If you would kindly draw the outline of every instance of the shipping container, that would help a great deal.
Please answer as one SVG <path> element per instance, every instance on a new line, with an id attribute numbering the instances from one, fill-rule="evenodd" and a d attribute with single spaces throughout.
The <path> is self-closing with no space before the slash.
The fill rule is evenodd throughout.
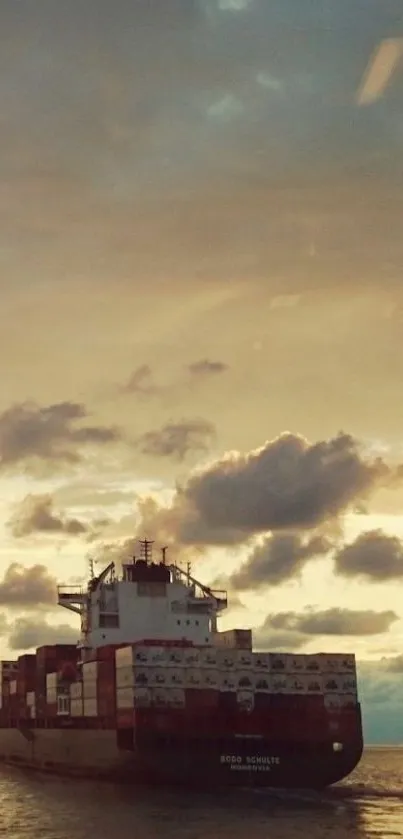
<path id="1" fill-rule="evenodd" d="M 58 676 L 57 672 L 51 672 L 53 673 L 48 673 L 46 676 L 46 686 L 47 690 L 57 689 L 58 680 Z"/>
<path id="2" fill-rule="evenodd" d="M 184 708 L 186 703 L 186 697 L 185 690 L 180 688 L 168 688 L 166 691 L 167 702 L 170 707 L 175 708 Z"/>
<path id="3" fill-rule="evenodd" d="M 83 683 L 83 696 L 84 700 L 93 700 L 97 698 L 98 692 L 98 686 L 97 682 L 88 682 L 84 680 Z"/>
<path id="4" fill-rule="evenodd" d="M 229 649 L 219 649 L 217 653 L 218 668 L 221 670 L 235 670 L 237 667 L 237 651 Z"/>
<path id="5" fill-rule="evenodd" d="M 270 671 L 274 674 L 285 674 L 290 672 L 291 658 L 292 658 L 289 654 L 283 653 L 269 653 L 270 661 Z"/>
<path id="6" fill-rule="evenodd" d="M 341 654 L 339 664 L 339 672 L 355 674 L 356 672 L 356 662 L 354 654 Z"/>
<path id="7" fill-rule="evenodd" d="M 272 690 L 271 677 L 269 673 L 256 673 L 254 676 L 254 681 L 255 693 L 258 692 L 268 695 Z"/>
<path id="8" fill-rule="evenodd" d="M 236 665 L 238 669 L 243 670 L 248 670 L 254 668 L 254 657 L 252 652 L 248 650 L 237 650 L 237 663 Z"/>
<path id="9" fill-rule="evenodd" d="M 332 673 L 328 673 L 323 675 L 323 691 L 325 694 L 329 694 L 333 693 L 338 694 L 342 693 L 342 677 Z"/>
<path id="10" fill-rule="evenodd" d="M 248 650 L 252 650 L 252 631 L 249 629 L 234 629 L 212 634 L 212 638 L 214 646 L 221 648 L 243 649 Z"/>
<path id="11" fill-rule="evenodd" d="M 242 690 L 251 691 L 254 689 L 255 681 L 255 674 L 251 671 L 237 671 L 237 690 Z"/>
<path id="12" fill-rule="evenodd" d="M 202 668 L 188 668 L 184 670 L 185 682 L 185 686 L 191 688 L 197 688 L 201 686 L 202 680 Z"/>
<path id="13" fill-rule="evenodd" d="M 247 690 L 239 690 L 237 693 L 237 704 L 239 708 L 243 711 L 251 712 L 254 707 L 254 692 Z"/>
<path id="14" fill-rule="evenodd" d="M 321 654 L 307 654 L 305 657 L 305 665 L 306 673 L 308 674 L 312 673 L 319 674 L 322 672 L 322 666 L 323 662 L 322 661 Z"/>
<path id="15" fill-rule="evenodd" d="M 204 711 L 214 709 L 218 707 L 220 693 L 216 690 L 204 689 L 186 689 L 185 694 L 185 700 L 186 708 L 190 710 L 197 710 Z"/>
<path id="16" fill-rule="evenodd" d="M 75 699 L 71 699 L 70 706 L 70 715 L 73 717 L 81 717 L 84 715 L 83 712 L 83 701 L 80 697 Z"/>
<path id="17" fill-rule="evenodd" d="M 10 681 L 10 695 L 16 695 L 17 693 L 17 681 L 18 680 L 14 679 Z"/>
<path id="18" fill-rule="evenodd" d="M 185 654 L 189 649 L 191 654 L 194 647 L 167 647 L 166 659 L 167 667 L 183 667 L 186 663 Z M 187 666 L 191 666 L 190 664 Z"/>
<path id="19" fill-rule="evenodd" d="M 28 707 L 32 707 L 35 706 L 35 692 L 28 692 L 26 695 L 26 703 Z"/>
<path id="20" fill-rule="evenodd" d="M 238 676 L 236 671 L 231 671 L 227 671 L 221 672 L 220 683 L 220 691 L 225 692 L 223 693 L 236 691 L 238 684 Z"/>
<path id="21" fill-rule="evenodd" d="M 83 693 L 83 685 L 81 681 L 73 682 L 70 686 L 70 696 L 72 700 L 81 699 L 82 699 Z"/>
<path id="22" fill-rule="evenodd" d="M 351 707 L 349 708 L 358 706 L 357 705 L 357 694 L 355 693 L 343 693 L 340 697 L 340 702 L 342 707 L 346 708 Z"/>
<path id="23" fill-rule="evenodd" d="M 336 693 L 324 693 L 324 706 L 326 710 L 336 710 L 341 708 L 342 703 L 341 696 Z"/>
<path id="24" fill-rule="evenodd" d="M 83 708 L 83 717 L 98 717 L 98 704 L 96 698 L 91 698 L 85 699 L 84 697 Z"/>
<path id="25" fill-rule="evenodd" d="M 273 673 L 271 682 L 272 686 L 272 690 L 273 694 L 284 694 L 288 693 L 288 680 L 286 674 L 277 673 Z"/>
<path id="26" fill-rule="evenodd" d="M 344 674 L 346 675 L 338 675 L 338 680 L 341 685 L 341 692 L 345 694 L 353 695 L 357 696 L 357 681 L 354 675 Z"/>
<path id="27" fill-rule="evenodd" d="M 135 708 L 135 702 L 136 696 L 134 687 L 127 687 L 125 688 L 119 688 L 116 693 L 116 706 L 118 710 L 131 708 Z M 141 688 L 141 694 L 143 697 L 148 696 L 148 699 L 150 699 L 150 693 L 148 689 Z"/>
<path id="28" fill-rule="evenodd" d="M 208 669 L 213 669 L 217 668 L 218 664 L 217 651 L 214 647 L 208 647 L 200 650 L 200 667 Z"/>
<path id="29" fill-rule="evenodd" d="M 185 676 L 186 674 L 184 668 L 168 668 L 166 672 L 167 676 L 166 685 L 171 688 L 176 687 L 183 687 L 186 681 Z M 156 680 L 153 684 L 157 685 L 158 683 Z"/>
<path id="30" fill-rule="evenodd" d="M 305 682 L 307 694 L 323 694 L 323 679 L 321 675 L 313 672 L 312 673 L 301 676 L 301 680 Z"/>
<path id="31" fill-rule="evenodd" d="M 92 661 L 87 661 L 83 663 L 82 668 L 82 672 L 83 682 L 89 681 L 90 682 L 96 680 L 98 675 L 98 660 Z"/>

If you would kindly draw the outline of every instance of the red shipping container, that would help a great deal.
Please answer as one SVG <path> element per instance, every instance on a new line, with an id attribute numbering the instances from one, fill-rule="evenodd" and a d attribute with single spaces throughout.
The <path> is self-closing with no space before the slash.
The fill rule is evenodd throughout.
<path id="1" fill-rule="evenodd" d="M 206 689 L 190 689 L 185 691 L 185 698 L 186 708 L 190 710 L 195 709 L 207 710 L 214 709 L 218 709 L 220 693 L 216 690 Z"/>
<path id="2" fill-rule="evenodd" d="M 134 725 L 134 714 L 133 710 L 124 710 L 118 709 L 116 712 L 116 724 L 117 728 L 132 728 Z"/>

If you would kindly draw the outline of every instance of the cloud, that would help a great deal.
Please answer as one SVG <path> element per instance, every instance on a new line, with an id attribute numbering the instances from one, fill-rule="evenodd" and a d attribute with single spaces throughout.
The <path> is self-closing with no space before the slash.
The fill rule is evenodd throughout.
<path id="1" fill-rule="evenodd" d="M 262 544 L 256 546 L 247 560 L 243 563 L 238 571 L 231 575 L 230 582 L 233 587 L 238 590 L 257 589 L 261 587 L 280 584 L 297 576 L 302 571 L 304 566 L 310 559 L 327 553 L 332 547 L 332 543 L 324 537 L 319 535 L 305 540 L 299 533 L 275 533 L 267 537 Z"/>
<path id="2" fill-rule="evenodd" d="M 146 432 L 137 443 L 142 454 L 155 457 L 172 457 L 180 461 L 184 460 L 187 454 L 193 451 L 207 451 L 210 443 L 215 434 L 215 427 L 211 422 L 201 419 L 193 419 L 175 423 L 169 423 L 158 430 Z"/>
<path id="3" fill-rule="evenodd" d="M 143 364 L 135 369 L 126 383 L 121 389 L 123 393 L 134 394 L 145 396 L 152 396 L 158 394 L 160 391 L 160 387 L 156 385 L 153 379 L 153 374 L 151 368 L 148 364 Z"/>
<path id="4" fill-rule="evenodd" d="M 89 417 L 85 408 L 81 403 L 62 402 L 41 407 L 30 401 L 12 406 L 0 415 L 0 465 L 4 468 L 15 467 L 23 463 L 27 465 L 30 460 L 37 459 L 56 465 L 76 463 L 80 460 L 80 448 L 89 445 L 102 446 L 121 440 L 121 435 L 118 429 L 99 425 L 85 425 L 77 428 L 77 423 Z"/>
<path id="5" fill-rule="evenodd" d="M 381 659 L 381 664 L 386 671 L 390 673 L 403 674 L 403 655 L 397 655 L 399 656 L 394 656 L 386 658 Z"/>
<path id="6" fill-rule="evenodd" d="M 312 607 L 308 607 L 306 611 L 301 613 L 287 612 L 270 615 L 266 618 L 265 625 L 276 630 L 296 632 L 305 635 L 354 636 L 367 636 L 380 634 L 389 630 L 392 624 L 399 619 L 397 614 L 391 610 L 380 612 L 369 610 L 354 610 L 338 608 L 333 608 L 323 611 L 315 611 Z"/>
<path id="7" fill-rule="evenodd" d="M 64 644 L 74 644 L 79 640 L 80 634 L 79 628 L 75 629 L 67 624 L 50 625 L 45 621 L 29 617 L 21 617 L 14 622 L 10 628 L 10 632 L 8 642 L 10 649 L 15 651 L 34 649 L 43 645 Z"/>
<path id="8" fill-rule="evenodd" d="M 281 652 L 292 652 L 301 648 L 309 642 L 309 636 L 303 634 L 295 631 L 277 630 L 266 621 L 263 625 L 254 630 L 253 634 L 254 640 L 254 645 L 257 650 L 267 651 L 274 650 Z"/>
<path id="9" fill-rule="evenodd" d="M 373 582 L 383 582 L 403 578 L 403 543 L 398 537 L 385 534 L 382 530 L 378 529 L 360 534 L 353 542 L 342 547 L 336 554 L 334 558 L 335 569 L 337 573 L 346 577 L 362 577 Z"/>
<path id="10" fill-rule="evenodd" d="M 25 537 L 37 532 L 54 534 L 58 533 L 72 536 L 81 535 L 89 531 L 89 526 L 76 518 L 70 518 L 53 510 L 53 500 L 50 494 L 36 495 L 29 494 L 18 506 L 9 522 L 12 535 L 16 538 Z"/>
<path id="11" fill-rule="evenodd" d="M 381 486 L 396 479 L 396 471 L 387 466 L 381 458 L 366 458 L 361 452 L 358 442 L 349 435 L 342 433 L 331 439 L 311 444 L 299 435 L 285 433 L 259 448 L 245 454 L 237 452 L 230 453 L 210 466 L 193 474 L 174 499 L 179 540 L 188 543 L 230 544 L 246 540 L 254 534 L 276 530 L 316 528 L 328 520 L 336 519 L 340 514 Z"/>
<path id="12" fill-rule="evenodd" d="M 57 599 L 57 581 L 48 571 L 44 565 L 38 564 L 29 567 L 25 567 L 18 563 L 14 562 L 6 570 L 3 578 L 0 582 L 0 605 L 10 608 L 35 608 L 39 606 L 51 607 L 56 605 Z"/>
<path id="13" fill-rule="evenodd" d="M 190 374 L 194 377 L 206 377 L 222 373 L 228 370 L 228 365 L 220 361 L 212 361 L 208 359 L 202 359 L 189 365 L 188 368 Z"/>

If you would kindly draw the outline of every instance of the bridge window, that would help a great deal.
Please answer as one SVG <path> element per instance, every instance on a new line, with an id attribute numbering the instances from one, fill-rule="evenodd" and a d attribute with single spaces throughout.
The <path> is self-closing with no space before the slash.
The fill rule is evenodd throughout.
<path id="1" fill-rule="evenodd" d="M 99 628 L 119 628 L 119 616 L 116 614 L 100 614 L 99 619 Z"/>
<path id="2" fill-rule="evenodd" d="M 177 623 L 178 626 L 179 624 L 180 626 L 181 622 L 178 618 Z"/>

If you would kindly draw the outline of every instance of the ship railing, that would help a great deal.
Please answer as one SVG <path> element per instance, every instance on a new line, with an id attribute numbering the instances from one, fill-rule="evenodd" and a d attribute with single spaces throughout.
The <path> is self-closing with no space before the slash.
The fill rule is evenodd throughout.
<path id="1" fill-rule="evenodd" d="M 57 588 L 58 596 L 71 596 L 69 597 L 81 596 L 84 594 L 84 590 L 82 586 L 79 585 L 75 586 L 59 585 Z"/>

